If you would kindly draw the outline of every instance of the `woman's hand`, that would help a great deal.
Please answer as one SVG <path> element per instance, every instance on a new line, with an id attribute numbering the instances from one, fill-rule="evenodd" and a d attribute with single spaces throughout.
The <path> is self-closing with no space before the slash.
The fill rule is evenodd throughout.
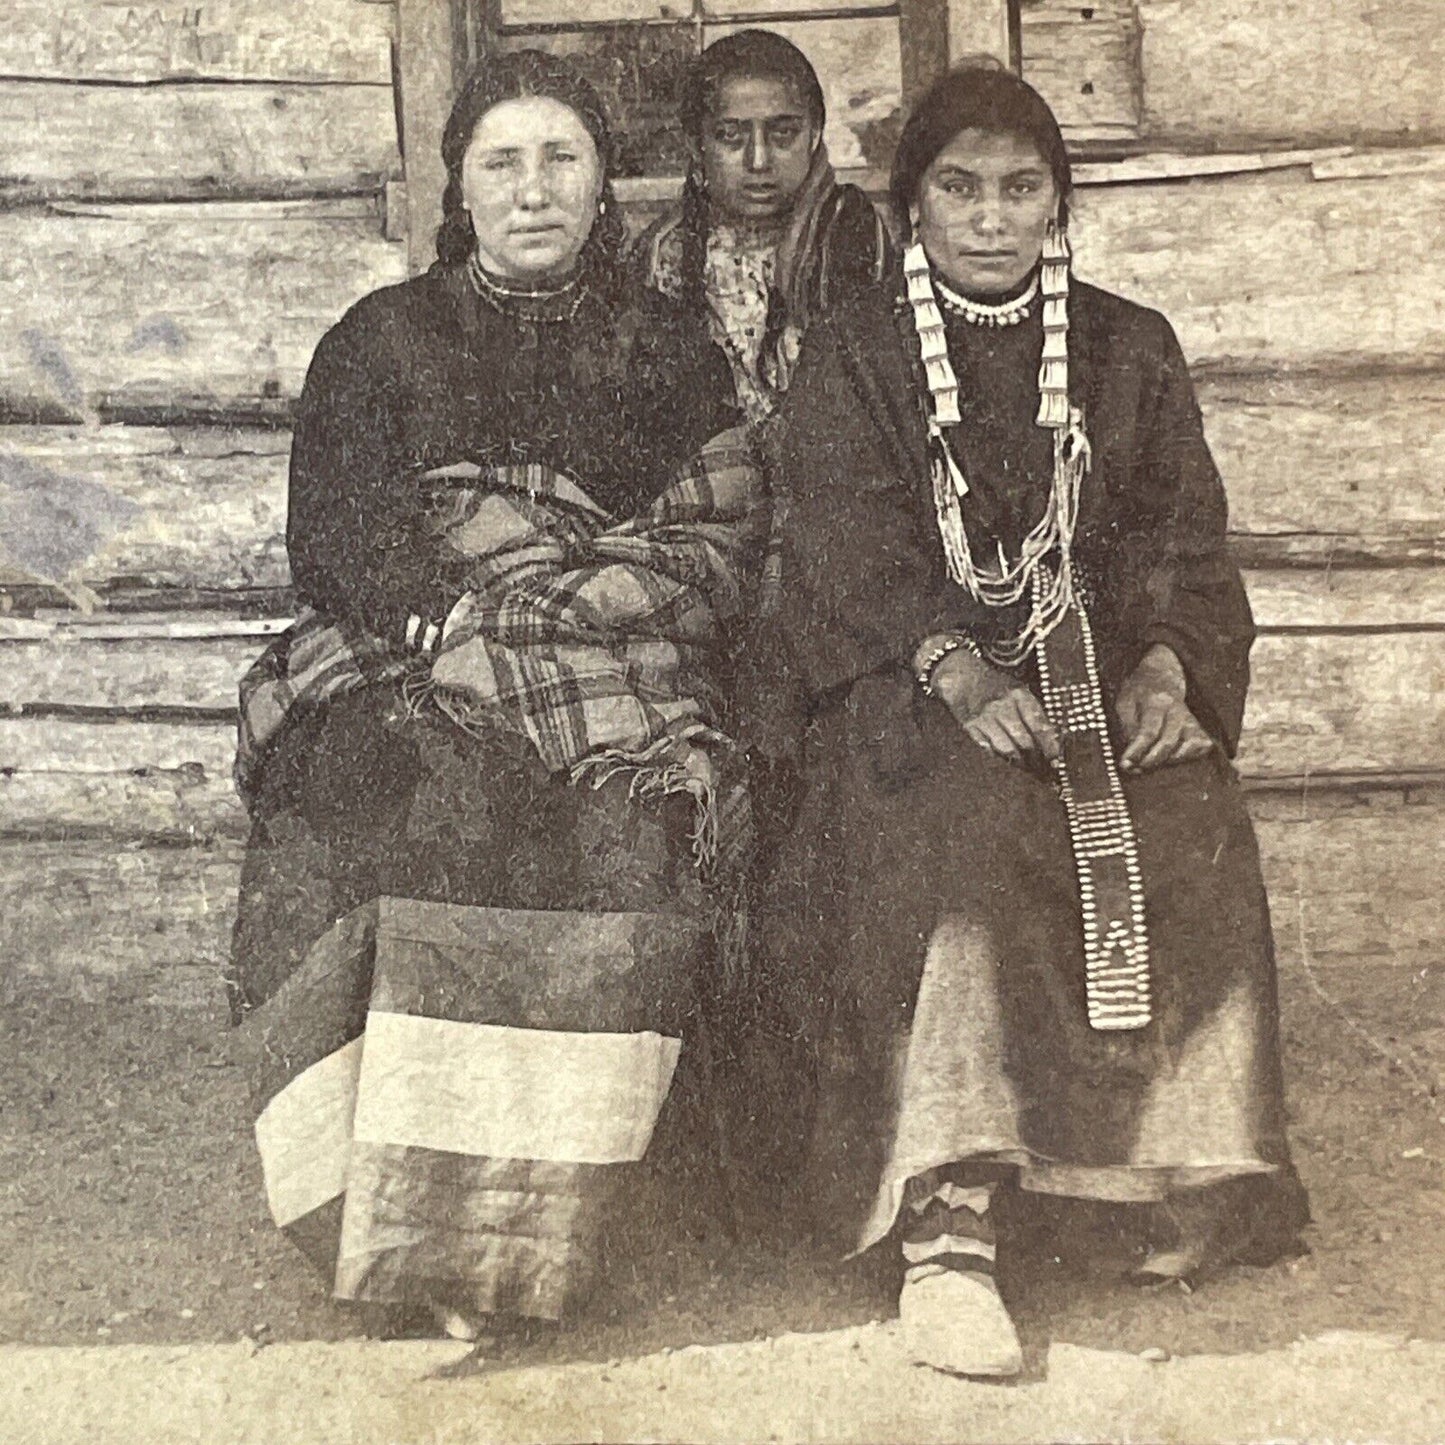
<path id="1" fill-rule="evenodd" d="M 1052 761 L 1060 756 L 1059 737 L 1035 695 L 1006 672 L 959 647 L 945 656 L 934 668 L 931 678 L 931 691 L 946 704 L 964 731 L 976 744 L 1007 760 L 1016 762 L 1035 752 Z"/>
<path id="2" fill-rule="evenodd" d="M 1213 741 L 1186 705 L 1187 681 L 1181 661 L 1171 648 L 1159 643 L 1148 650 L 1119 692 L 1116 708 L 1124 732 L 1125 746 L 1119 767 L 1126 773 L 1139 773 L 1167 764 L 1203 757 L 1213 748 Z"/>

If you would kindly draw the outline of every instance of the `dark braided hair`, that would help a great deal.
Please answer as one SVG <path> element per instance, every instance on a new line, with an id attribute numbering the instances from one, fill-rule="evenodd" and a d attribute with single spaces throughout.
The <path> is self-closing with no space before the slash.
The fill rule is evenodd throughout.
<path id="1" fill-rule="evenodd" d="M 820 136 L 826 121 L 826 104 L 818 75 L 807 57 L 796 45 L 774 32 L 745 28 L 711 43 L 691 65 L 684 80 L 679 109 L 681 125 L 693 148 L 682 192 L 680 227 L 682 235 L 682 297 L 690 308 L 704 305 L 703 274 L 709 214 L 705 178 L 701 168 L 700 152 L 709 118 L 715 113 L 724 83 L 737 78 L 771 78 L 791 87 L 804 104 L 810 124 Z"/>
<path id="2" fill-rule="evenodd" d="M 627 239 L 624 223 L 612 192 L 613 142 L 606 111 L 596 89 L 566 60 L 533 48 L 489 56 L 472 72 L 456 98 L 443 133 L 441 152 L 448 176 L 442 202 L 443 218 L 436 239 L 438 262 L 446 266 L 465 262 L 475 249 L 476 235 L 463 202 L 461 175 L 464 158 L 480 120 L 489 110 L 508 100 L 534 97 L 554 99 L 575 112 L 595 144 L 601 166 L 603 211 L 594 224 L 582 251 L 581 267 L 605 285 L 621 285 L 621 262 Z"/>

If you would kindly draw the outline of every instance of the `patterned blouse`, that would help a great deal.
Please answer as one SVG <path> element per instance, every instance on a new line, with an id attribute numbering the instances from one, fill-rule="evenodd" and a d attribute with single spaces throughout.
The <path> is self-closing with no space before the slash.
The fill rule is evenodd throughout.
<path id="1" fill-rule="evenodd" d="M 802 337 L 795 326 L 785 326 L 777 348 L 763 351 L 782 227 L 763 229 L 721 224 L 712 229 L 707 237 L 704 267 L 704 286 L 709 305 L 709 325 L 714 340 L 724 349 L 732 369 L 738 398 L 750 422 L 758 423 L 774 413 L 799 353 Z"/>

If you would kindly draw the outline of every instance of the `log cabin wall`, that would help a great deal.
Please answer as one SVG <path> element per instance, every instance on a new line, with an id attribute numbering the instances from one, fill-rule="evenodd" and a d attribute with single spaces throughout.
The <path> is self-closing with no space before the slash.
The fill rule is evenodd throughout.
<path id="1" fill-rule="evenodd" d="M 403 276 L 433 220 L 426 194 L 441 100 L 417 92 L 453 72 L 454 4 L 360 0 L 231 0 L 204 6 L 12 0 L 0 70 L 0 563 L 0 994 L 33 988 L 215 1003 L 245 824 L 230 784 L 236 680 L 291 610 L 284 544 L 287 420 L 316 339 L 356 297 Z M 1076 239 L 1081 274 L 1166 310 L 1192 359 L 1262 632 L 1241 768 L 1252 793 L 1284 948 L 1320 959 L 1373 957 L 1406 964 L 1437 958 L 1443 909 L 1427 863 L 1441 843 L 1445 744 L 1440 705 L 1445 604 L 1445 312 L 1433 239 L 1445 194 L 1445 96 L 1434 83 L 1445 48 L 1423 0 L 1383 8 L 1363 0 L 1102 0 L 1091 7 L 1025 0 L 1016 18 L 1023 67 L 1065 119 L 1080 163 Z M 845 64 L 832 80 L 845 116 L 902 104 Z M 904 45 L 892 51 L 903 74 L 922 63 Z M 640 208 L 667 189 L 645 181 L 634 192 Z M 398 115 L 409 136 L 405 195 Z"/>

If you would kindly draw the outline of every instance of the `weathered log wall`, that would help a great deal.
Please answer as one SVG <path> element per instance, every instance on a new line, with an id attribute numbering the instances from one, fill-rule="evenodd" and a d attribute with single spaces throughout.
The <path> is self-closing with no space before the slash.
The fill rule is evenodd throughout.
<path id="1" fill-rule="evenodd" d="M 235 681 L 291 610 L 283 523 L 290 412 L 317 337 L 357 296 L 406 274 L 406 245 L 386 195 L 400 173 L 390 5 L 351 0 L 231 0 L 201 7 L 13 0 L 0 46 L 0 126 L 11 138 L 0 174 L 0 692 L 0 983 L 212 993 L 229 923 L 243 819 L 230 782 Z M 1437 37 L 1419 0 L 1384 11 L 1364 0 L 1199 4 L 1192 0 L 1024 0 L 1023 60 L 1084 151 L 1075 233 L 1081 274 L 1164 309 L 1198 373 L 1207 428 L 1231 493 L 1231 527 L 1262 627 L 1242 758 L 1280 920 L 1317 956 L 1426 958 L 1442 918 L 1417 864 L 1438 851 L 1444 808 L 1445 325 L 1432 240 L 1445 195 Z M 844 106 L 863 161 L 887 119 Z M 62 580 L 38 562 L 59 550 L 74 564 Z M 537 12 L 575 13 L 563 0 L 526 0 Z M 896 69 L 896 56 L 870 46 L 864 60 Z"/>

